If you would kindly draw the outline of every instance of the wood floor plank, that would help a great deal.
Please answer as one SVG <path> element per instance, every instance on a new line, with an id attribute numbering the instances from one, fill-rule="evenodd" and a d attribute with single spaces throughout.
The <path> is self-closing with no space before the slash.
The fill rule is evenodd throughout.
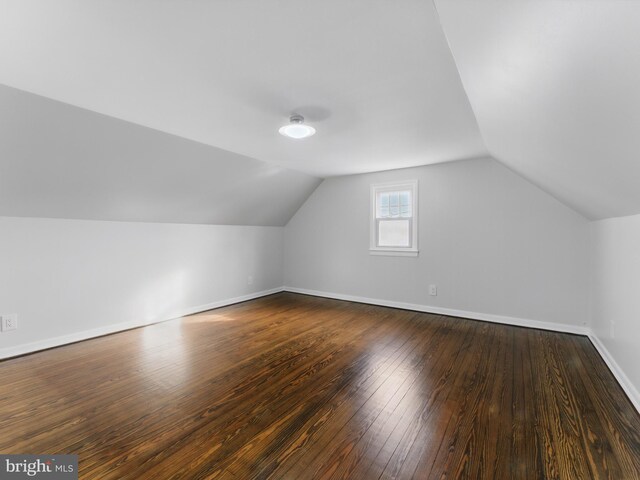
<path id="1" fill-rule="evenodd" d="M 514 370 L 512 380 L 513 387 L 512 391 L 513 431 L 512 437 L 513 445 L 510 464 L 511 470 L 511 478 L 535 479 L 542 480 L 546 478 L 542 464 L 542 446 L 538 441 L 538 431 L 545 427 L 536 423 L 538 415 L 535 400 L 535 391 L 533 371 L 536 367 L 530 363 L 531 355 L 527 339 L 532 332 L 528 329 L 513 329 Z"/>
<path id="2" fill-rule="evenodd" d="M 367 398 L 376 390 L 406 361 L 410 354 L 417 346 L 418 337 L 412 334 L 393 355 L 379 358 L 380 368 L 376 368 L 375 375 L 368 373 L 360 376 L 359 380 L 343 386 L 330 397 L 315 405 L 316 413 L 295 430 L 291 430 L 286 437 L 281 436 L 281 441 L 276 443 L 276 448 L 270 448 L 268 453 L 257 458 L 244 454 L 239 458 L 234 459 L 236 463 L 240 463 L 245 471 L 254 472 L 258 471 L 266 477 L 271 476 L 283 462 L 293 463 L 293 458 L 311 449 L 311 444 L 324 432 L 323 427 L 328 424 L 340 425 L 335 416 L 342 415 L 345 404 L 352 407 L 357 398 Z M 412 329 L 409 333 L 415 333 Z"/>
<path id="3" fill-rule="evenodd" d="M 198 456 L 198 452 L 193 450 L 192 444 L 207 441 L 212 444 L 209 450 L 216 453 L 217 463 L 236 448 L 240 448 L 253 431 L 269 428 L 269 422 L 283 423 L 282 413 L 286 411 L 289 416 L 300 412 L 303 406 L 294 402 L 298 398 L 297 390 L 315 380 L 323 387 L 315 391 L 314 395 L 320 394 L 335 383 L 350 377 L 352 371 L 360 368 L 363 362 L 353 364 L 353 356 L 357 350 L 354 346 L 359 342 L 369 342 L 373 335 L 380 334 L 378 330 L 388 327 L 383 323 L 372 328 L 359 329 L 359 335 L 352 335 L 348 341 L 338 345 L 329 341 L 319 342 L 317 350 L 298 352 L 284 363 L 278 363 L 274 369 L 272 363 L 265 369 L 257 369 L 246 381 L 232 389 L 204 411 L 200 412 L 184 425 L 185 433 L 177 442 L 156 441 L 147 451 L 136 452 L 144 465 L 140 467 L 146 470 L 146 465 L 155 463 L 169 453 L 178 455 L 188 461 L 191 469 L 195 469 L 199 464 L 194 457 Z M 262 402 L 255 402 L 255 391 L 262 387 L 266 394 Z M 221 436 L 216 433 L 224 430 L 233 432 Z M 352 329 L 359 327 L 358 321 L 349 324 Z M 173 471 L 177 466 L 172 464 L 168 473 L 180 473 Z M 208 418 L 208 422 L 201 422 L 201 418 Z M 303 361 L 313 359 L 311 363 Z"/>
<path id="4" fill-rule="evenodd" d="M 411 365 L 407 372 L 396 372 L 395 379 L 396 383 L 402 379 L 402 383 L 384 405 L 380 405 L 380 391 L 365 402 L 336 434 L 330 436 L 325 443 L 314 456 L 311 465 L 304 465 L 319 478 L 369 478 L 373 476 L 364 470 L 371 462 L 380 461 L 382 449 L 386 443 L 386 439 L 393 434 L 400 435 L 407 426 L 407 421 L 414 417 L 416 412 L 416 398 L 421 404 L 429 387 L 423 383 L 423 378 L 437 378 L 436 369 L 446 369 L 448 363 L 440 361 L 443 357 L 448 357 L 456 343 L 443 341 L 451 330 L 446 323 L 442 327 L 433 332 L 431 345 L 418 353 L 419 362 Z M 376 440 L 381 440 L 379 449 L 375 449 Z M 373 444 L 368 442 L 373 436 Z M 465 335 L 459 337 L 461 342 Z M 385 390 L 382 395 L 389 392 Z"/>
<path id="5" fill-rule="evenodd" d="M 0 453 L 78 453 L 81 479 L 422 479 L 439 478 L 494 479 L 640 479 L 640 418 L 589 340 L 584 337 L 359 304 L 288 293 L 282 293 L 188 317 L 0 362 Z"/>
<path id="6" fill-rule="evenodd" d="M 587 455 L 581 435 L 579 412 L 576 408 L 573 390 L 562 370 L 562 360 L 552 346 L 553 338 L 556 334 L 543 334 L 537 331 L 533 338 L 536 343 L 536 347 L 533 351 L 534 358 L 533 364 L 538 366 L 537 371 L 540 375 L 541 392 L 547 417 L 546 422 L 550 423 L 554 449 L 556 454 L 559 478 L 592 478 Z"/>
<path id="7" fill-rule="evenodd" d="M 401 463 L 400 467 L 408 470 L 402 473 L 407 478 L 413 471 L 410 460 L 414 457 L 418 458 L 420 454 L 430 442 L 437 447 L 443 438 L 430 436 L 418 437 L 419 433 L 431 431 L 436 428 L 439 419 L 445 416 L 440 414 L 444 408 L 450 385 L 454 380 L 458 371 L 456 366 L 473 342 L 474 324 L 456 325 L 446 329 L 444 333 L 449 337 L 453 334 L 458 338 L 457 342 L 446 341 L 443 354 L 433 359 L 434 363 L 421 379 L 419 390 L 413 394 L 413 398 L 420 398 L 420 408 L 411 408 L 400 418 L 409 419 L 409 423 L 393 418 L 385 419 L 390 428 L 383 427 L 381 436 L 377 430 L 370 431 L 374 438 L 381 437 L 382 442 L 379 448 L 375 449 L 376 441 L 372 442 L 374 452 L 365 457 L 368 461 L 361 461 L 353 471 L 355 478 L 377 478 L 382 474 L 389 464 L 397 466 L 396 462 Z M 342 478 L 349 478 L 348 474 Z M 396 459 L 391 458 L 395 455 Z"/>
<path id="8" fill-rule="evenodd" d="M 315 418 L 319 407 L 327 404 L 327 400 L 345 387 L 359 385 L 358 379 L 369 378 L 379 367 L 378 363 L 368 355 L 362 355 L 355 361 L 351 358 L 352 351 L 345 353 L 346 357 L 338 362 L 346 359 L 347 363 L 351 362 L 348 367 L 335 368 L 326 372 L 331 378 L 316 375 L 312 380 L 324 385 L 329 388 L 315 388 L 311 394 L 305 397 L 305 403 L 297 402 L 290 404 L 283 402 L 277 402 L 278 398 L 287 396 L 295 400 L 299 398 L 297 394 L 286 390 L 289 385 L 281 386 L 277 395 L 269 398 L 269 414 L 264 421 L 271 421 L 272 425 L 254 425 L 258 428 L 245 429 L 241 438 L 235 435 L 235 442 L 230 442 L 230 437 L 225 438 L 225 450 L 217 455 L 219 464 L 235 474 L 242 465 L 242 457 L 260 458 L 268 454 L 260 448 L 266 448 L 271 452 L 279 448 L 279 438 L 289 438 L 294 427 L 302 423 L 308 418 Z M 366 335 L 386 333 L 381 331 L 376 332 L 369 329 Z M 188 441 L 185 448 L 189 449 Z M 391 331 L 386 335 L 392 336 Z M 274 402 L 278 407 L 273 407 Z M 307 385 L 295 385 L 303 387 Z M 293 404 L 295 410 L 291 410 Z M 286 436 L 282 433 L 284 429 Z"/>
<path id="9" fill-rule="evenodd" d="M 476 340 L 459 363 L 460 369 L 460 382 L 454 382 L 448 397 L 448 402 L 456 407 L 452 411 L 448 424 L 441 434 L 442 438 L 441 444 L 428 471 L 430 476 L 437 478 L 453 476 L 465 478 L 473 466 L 468 463 L 473 450 L 480 448 L 477 439 L 479 423 L 485 420 L 477 416 L 483 401 L 487 400 L 487 392 L 490 380 L 491 369 L 495 367 L 497 352 L 495 348 L 486 349 L 482 345 L 493 345 L 499 328 L 490 324 L 482 324 L 475 332 Z"/>
<path id="10" fill-rule="evenodd" d="M 591 415 L 590 429 L 597 429 L 597 438 L 590 434 L 588 441 L 595 444 L 594 448 L 605 458 L 598 460 L 594 468 L 608 468 L 609 478 L 633 478 L 640 469 L 640 456 L 636 455 L 640 448 L 640 421 L 631 404 L 611 373 L 597 355 L 595 348 L 587 338 L 575 336 L 570 339 L 569 346 L 581 361 L 579 367 L 571 370 L 571 374 L 580 376 L 584 386 L 585 393 L 581 398 L 584 410 L 592 410 Z M 598 419 L 593 419 L 594 412 Z M 612 415 L 615 410 L 618 414 Z"/>
<path id="11" fill-rule="evenodd" d="M 425 350 L 437 341 L 437 328 L 433 334 L 422 338 L 415 338 L 420 341 L 411 352 L 406 361 L 399 365 L 377 384 L 354 402 L 350 401 L 344 404 L 337 414 L 338 421 L 331 424 L 326 424 L 322 430 L 316 433 L 312 447 L 303 452 L 285 473 L 284 478 L 296 478 L 309 472 L 320 479 L 322 475 L 329 473 L 345 455 L 349 455 L 355 444 L 368 429 L 382 411 L 389 408 L 392 412 L 411 388 L 419 373 L 425 364 Z"/>

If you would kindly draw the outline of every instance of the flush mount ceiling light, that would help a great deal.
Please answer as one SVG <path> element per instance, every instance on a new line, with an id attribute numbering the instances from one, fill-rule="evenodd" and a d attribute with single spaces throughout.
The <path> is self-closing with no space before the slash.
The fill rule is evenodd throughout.
<path id="1" fill-rule="evenodd" d="M 316 133 L 316 129 L 308 125 L 304 124 L 304 116 L 295 114 L 290 117 L 290 123 L 280 128 L 279 132 L 281 135 L 295 139 L 301 139 L 309 137 Z"/>

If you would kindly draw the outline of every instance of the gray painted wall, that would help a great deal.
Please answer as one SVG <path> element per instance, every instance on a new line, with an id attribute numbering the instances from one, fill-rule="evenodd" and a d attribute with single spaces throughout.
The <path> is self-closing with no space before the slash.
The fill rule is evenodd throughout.
<path id="1" fill-rule="evenodd" d="M 479 159 L 416 168 L 326 179 L 285 227 L 285 285 L 292 287 L 459 310 L 580 326 L 587 324 L 588 286 L 589 225 L 586 219 L 492 159 Z M 419 180 L 419 258 L 369 255 L 369 184 L 411 179 Z M 438 284 L 438 296 L 428 296 L 428 284 Z"/>
<path id="2" fill-rule="evenodd" d="M 19 317 L 19 330 L 0 333 L 0 358 L 34 343 L 52 341 L 59 337 L 82 338 L 83 332 L 105 332 L 180 316 L 186 311 L 221 301 L 282 286 L 282 227 L 219 226 L 141 223 L 0 217 L 0 263 L 3 273 L 0 277 L 0 314 L 18 313 Z M 248 284 L 248 276 L 253 276 L 252 285 Z"/>
<path id="3" fill-rule="evenodd" d="M 592 224 L 593 256 L 592 315 L 592 329 L 628 379 L 627 386 L 631 386 L 635 391 L 630 391 L 630 395 L 640 406 L 640 364 L 639 360 L 640 332 L 640 215 L 598 221 Z"/>

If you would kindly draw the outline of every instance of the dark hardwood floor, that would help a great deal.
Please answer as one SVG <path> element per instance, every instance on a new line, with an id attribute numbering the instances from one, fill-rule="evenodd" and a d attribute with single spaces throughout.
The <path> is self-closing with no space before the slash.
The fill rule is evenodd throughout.
<path id="1" fill-rule="evenodd" d="M 640 479 L 640 418 L 587 338 L 583 337 L 283 293 L 178 320 L 87 341 L 0 363 L 0 453 L 78 453 L 82 479 L 175 479 L 181 478 L 256 479 L 406 479 L 455 478 L 478 479 Z"/>

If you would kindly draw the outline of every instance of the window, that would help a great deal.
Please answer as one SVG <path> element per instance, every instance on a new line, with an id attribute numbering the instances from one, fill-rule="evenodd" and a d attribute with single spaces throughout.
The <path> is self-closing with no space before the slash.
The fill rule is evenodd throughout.
<path id="1" fill-rule="evenodd" d="M 417 204 L 418 184 L 416 180 L 398 183 L 388 184 L 376 184 L 371 186 L 371 202 L 370 253 L 376 255 L 393 255 L 418 256 L 417 241 Z"/>

